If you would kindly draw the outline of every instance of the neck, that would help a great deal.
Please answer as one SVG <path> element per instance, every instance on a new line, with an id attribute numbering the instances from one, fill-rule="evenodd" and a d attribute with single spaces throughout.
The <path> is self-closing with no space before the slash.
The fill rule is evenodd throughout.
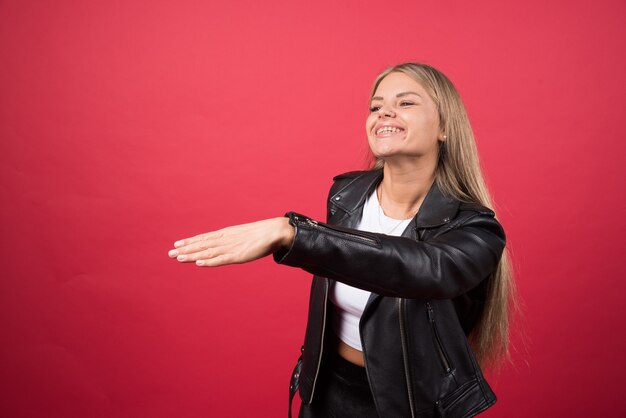
<path id="1" fill-rule="evenodd" d="M 379 197 L 381 206 L 387 216 L 397 219 L 403 219 L 415 216 L 420 206 L 431 187 L 434 180 L 434 166 L 430 165 L 421 165 L 409 164 L 402 166 L 386 163 L 383 168 L 384 177 L 379 187 Z"/>

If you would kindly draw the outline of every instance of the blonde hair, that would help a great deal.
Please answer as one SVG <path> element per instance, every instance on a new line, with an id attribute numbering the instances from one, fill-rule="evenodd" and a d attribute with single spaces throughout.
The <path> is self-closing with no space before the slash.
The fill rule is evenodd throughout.
<path id="1" fill-rule="evenodd" d="M 435 174 L 435 182 L 443 194 L 468 202 L 476 202 L 492 209 L 492 202 L 481 171 L 477 149 L 471 125 L 461 98 L 453 84 L 443 73 L 428 65 L 417 63 L 405 63 L 386 69 L 376 78 L 370 96 L 373 97 L 381 81 L 391 73 L 399 72 L 409 76 L 420 84 L 428 93 L 436 105 L 439 113 L 440 128 L 446 134 L 446 140 L 439 142 L 439 154 Z M 468 338 L 479 362 L 488 366 L 498 366 L 504 360 L 509 358 L 509 321 L 510 313 L 515 306 L 515 286 L 511 269 L 508 250 L 505 248 L 498 266 L 488 279 L 486 301 L 480 318 Z M 385 162 L 379 159 L 373 161 L 372 169 L 382 168 Z"/>

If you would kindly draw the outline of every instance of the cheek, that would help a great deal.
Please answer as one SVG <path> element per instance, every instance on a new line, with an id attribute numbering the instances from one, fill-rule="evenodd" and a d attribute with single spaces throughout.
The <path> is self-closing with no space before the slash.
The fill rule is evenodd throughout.
<path id="1" fill-rule="evenodd" d="M 430 121 L 431 129 L 436 132 L 439 133 L 440 129 L 440 121 L 438 113 L 436 109 L 433 109 L 432 113 L 430 116 Z"/>
<path id="2" fill-rule="evenodd" d="M 366 135 L 367 141 L 370 148 L 371 150 L 373 146 L 374 146 L 376 141 L 375 136 L 372 132 L 375 124 L 376 122 L 376 118 L 372 121 L 368 118 L 365 125 Z"/>
<path id="3" fill-rule="evenodd" d="M 370 114 L 366 119 L 365 125 L 366 133 L 369 137 L 376 122 L 378 116 Z"/>

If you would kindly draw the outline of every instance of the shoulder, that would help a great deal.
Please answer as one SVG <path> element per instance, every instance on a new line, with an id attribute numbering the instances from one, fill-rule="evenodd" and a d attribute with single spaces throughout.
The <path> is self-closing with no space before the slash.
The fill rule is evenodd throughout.
<path id="1" fill-rule="evenodd" d="M 351 197 L 350 201 L 354 201 L 356 205 L 361 199 L 360 193 L 371 189 L 372 185 L 379 182 L 382 177 L 382 170 L 364 170 L 360 171 L 350 171 L 333 177 L 333 183 L 329 192 L 329 197 L 341 192 L 340 198 L 343 199 Z"/>
<path id="2" fill-rule="evenodd" d="M 338 184 L 344 185 L 349 184 L 355 182 L 361 182 L 368 183 L 379 181 L 381 180 L 383 174 L 382 169 L 374 169 L 370 170 L 366 170 L 354 171 L 347 172 L 337 175 L 333 177 L 333 181 L 335 185 Z"/>
<path id="3" fill-rule="evenodd" d="M 354 171 L 343 173 L 334 177 L 333 182 L 328 194 L 328 210 L 329 216 L 335 213 L 338 208 L 344 212 L 351 213 L 361 205 L 365 200 L 367 195 L 371 192 L 382 177 L 382 170 L 365 170 L 363 171 Z"/>
<path id="4" fill-rule="evenodd" d="M 479 203 L 473 202 L 466 202 L 460 201 L 459 208 L 456 218 L 449 225 L 449 229 L 464 228 L 470 228 L 475 231 L 479 230 L 488 231 L 497 236 L 504 242 L 507 239 L 502 226 L 496 218 L 493 210 Z"/>
<path id="5" fill-rule="evenodd" d="M 328 192 L 328 198 L 329 198 L 341 190 L 343 190 L 348 187 L 357 180 L 368 172 L 366 171 L 350 171 L 346 173 L 339 174 L 333 177 L 333 183 L 330 188 Z"/>
<path id="6" fill-rule="evenodd" d="M 331 194 L 343 189 L 353 183 L 357 181 L 366 177 L 372 177 L 377 175 L 376 171 L 368 170 L 361 170 L 359 171 L 353 171 L 347 172 L 337 175 L 333 177 L 333 183 L 331 187 L 330 194 Z"/>
<path id="7" fill-rule="evenodd" d="M 372 171 L 360 170 L 358 171 L 352 171 L 340 174 L 337 175 L 333 177 L 333 181 L 335 182 L 345 180 L 350 180 L 355 179 L 361 176 L 371 172 Z"/>
<path id="8" fill-rule="evenodd" d="M 466 212 L 466 214 L 483 215 L 493 217 L 495 216 L 495 212 L 491 209 L 479 203 L 475 202 L 467 202 L 459 201 L 459 213 Z"/>

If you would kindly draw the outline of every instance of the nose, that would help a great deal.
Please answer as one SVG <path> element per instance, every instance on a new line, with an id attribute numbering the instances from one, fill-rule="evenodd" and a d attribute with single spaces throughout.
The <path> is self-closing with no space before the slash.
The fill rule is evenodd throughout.
<path id="1" fill-rule="evenodd" d="M 395 117 L 396 115 L 394 111 L 390 107 L 386 106 L 380 109 L 379 118 L 384 117 Z"/>

